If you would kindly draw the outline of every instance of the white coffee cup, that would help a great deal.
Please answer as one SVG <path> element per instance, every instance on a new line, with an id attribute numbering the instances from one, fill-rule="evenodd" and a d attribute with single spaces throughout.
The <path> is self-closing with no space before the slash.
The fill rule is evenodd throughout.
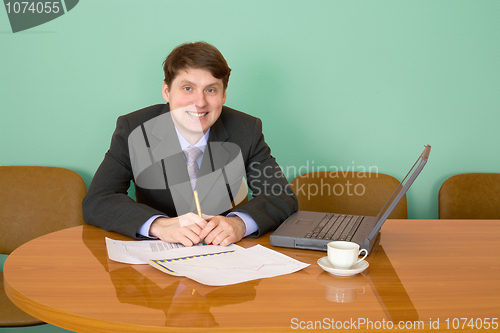
<path id="1" fill-rule="evenodd" d="M 351 242 L 343 241 L 334 241 L 327 244 L 328 259 L 335 269 L 350 269 L 356 264 L 365 259 L 368 254 L 367 249 L 359 249 L 359 245 L 355 243 Z M 365 252 L 364 256 L 360 259 L 358 259 L 359 255 L 364 251 Z"/>

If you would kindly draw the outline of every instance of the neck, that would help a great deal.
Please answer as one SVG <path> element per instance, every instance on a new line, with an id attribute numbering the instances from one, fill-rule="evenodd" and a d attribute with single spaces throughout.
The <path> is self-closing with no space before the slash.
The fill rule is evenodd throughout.
<path id="1" fill-rule="evenodd" d="M 205 132 L 195 132 L 183 131 L 178 129 L 179 132 L 186 141 L 190 144 L 194 146 L 195 144 L 199 142 L 201 138 L 205 135 Z"/>

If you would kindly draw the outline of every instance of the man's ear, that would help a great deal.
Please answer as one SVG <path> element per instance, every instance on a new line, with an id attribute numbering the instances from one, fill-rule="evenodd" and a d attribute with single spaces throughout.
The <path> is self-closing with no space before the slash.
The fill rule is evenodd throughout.
<path id="1" fill-rule="evenodd" d="M 162 95 L 165 101 L 168 102 L 169 102 L 169 93 L 167 84 L 164 82 L 163 81 L 162 88 Z"/>
<path id="2" fill-rule="evenodd" d="M 222 104 L 225 104 L 226 98 L 227 97 L 226 90 L 224 90 L 223 100 Z"/>

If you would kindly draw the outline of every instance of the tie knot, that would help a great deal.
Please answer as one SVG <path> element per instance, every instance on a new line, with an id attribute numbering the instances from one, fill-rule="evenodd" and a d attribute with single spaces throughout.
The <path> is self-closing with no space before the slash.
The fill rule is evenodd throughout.
<path id="1" fill-rule="evenodd" d="M 193 162 L 201 155 L 202 151 L 198 148 L 194 146 L 190 145 L 184 150 L 183 151 L 186 157 L 188 162 Z"/>

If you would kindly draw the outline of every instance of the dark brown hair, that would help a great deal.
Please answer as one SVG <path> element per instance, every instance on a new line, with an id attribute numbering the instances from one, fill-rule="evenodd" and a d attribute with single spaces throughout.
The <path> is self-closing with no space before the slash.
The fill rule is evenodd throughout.
<path id="1" fill-rule="evenodd" d="M 171 52 L 163 63 L 164 75 L 164 81 L 169 88 L 170 89 L 172 81 L 175 79 L 179 71 L 187 68 L 204 69 L 209 71 L 212 75 L 214 77 L 223 81 L 224 91 L 227 87 L 231 69 L 228 66 L 226 61 L 218 49 L 208 43 L 202 42 L 195 42 L 183 44 L 177 47 Z"/>

